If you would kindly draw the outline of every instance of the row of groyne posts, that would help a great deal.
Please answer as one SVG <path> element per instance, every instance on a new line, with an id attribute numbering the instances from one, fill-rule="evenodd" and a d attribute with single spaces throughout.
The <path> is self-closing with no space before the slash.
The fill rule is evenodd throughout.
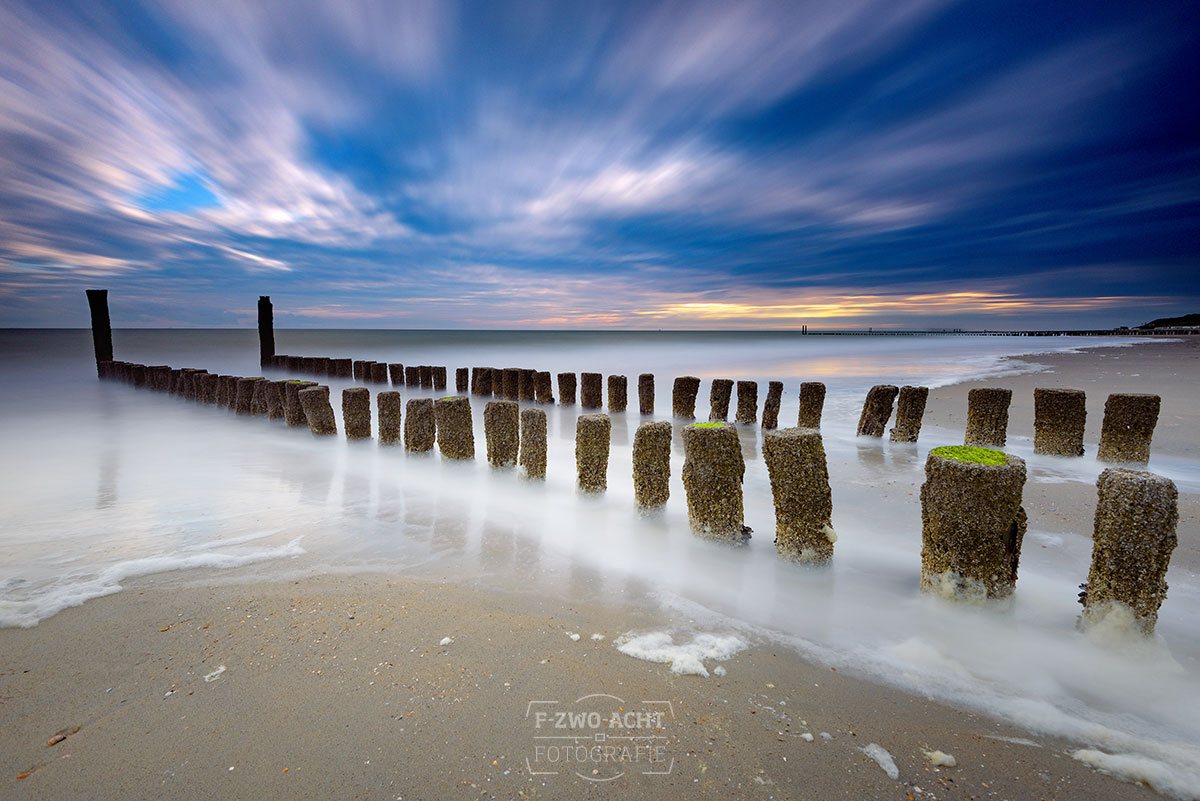
<path id="1" fill-rule="evenodd" d="M 1012 392 L 1001 388 L 970 389 L 964 444 L 929 450 L 920 497 L 922 515 L 921 590 L 955 600 L 978 602 L 1007 598 L 1014 593 L 1027 517 L 1021 504 L 1027 464 L 1004 450 Z M 269 297 L 259 303 L 262 366 L 394 386 L 376 393 L 379 445 L 399 445 L 416 454 L 437 448 L 446 460 L 474 459 L 476 450 L 470 395 L 488 397 L 483 416 L 486 457 L 493 469 L 520 467 L 527 478 L 544 479 L 547 467 L 547 415 L 540 407 L 521 408 L 520 402 L 555 403 L 549 373 L 519 368 L 457 368 L 455 396 L 410 398 L 402 409 L 399 386 L 444 390 L 446 368 L 275 354 Z M 1178 492 L 1170 479 L 1128 466 L 1147 463 L 1161 398 L 1147 394 L 1111 394 L 1106 401 L 1098 460 L 1126 465 L 1105 469 L 1098 479 L 1092 563 L 1080 596 L 1084 628 L 1108 619 L 1151 635 L 1167 589 L 1165 577 L 1177 540 Z M 820 565 L 831 561 L 837 536 L 832 526 L 832 494 L 820 427 L 826 387 L 819 382 L 802 383 L 797 427 L 777 429 L 782 383 L 771 381 L 763 414 L 763 451 L 773 494 L 778 554 L 795 562 Z M 209 374 L 206 370 L 113 361 L 106 302 L 98 308 L 91 291 L 98 376 L 307 429 L 319 438 L 339 433 L 328 387 L 313 381 Z M 746 466 L 736 427 L 727 421 L 734 381 L 712 380 L 709 421 L 685 425 L 682 477 L 691 529 L 699 537 L 741 544 L 751 533 L 744 520 L 742 483 Z M 1082 457 L 1086 414 L 1083 390 L 1037 388 L 1035 392 L 1035 453 L 1066 457 Z M 636 505 L 644 512 L 664 507 L 670 496 L 672 422 L 659 420 L 640 423 L 633 438 L 633 478 Z M 892 441 L 917 442 L 928 396 L 927 387 L 877 385 L 867 392 L 857 428 L 859 437 L 882 438 L 895 407 Z M 611 426 L 609 413 L 584 413 L 577 417 L 575 443 L 577 487 L 588 494 L 607 490 Z M 343 428 L 347 440 L 372 438 L 370 389 L 355 386 L 342 391 Z M 685 375 L 673 380 L 672 417 L 694 421 L 700 378 Z M 737 381 L 736 423 L 757 424 L 757 383 Z M 601 409 L 602 374 L 581 373 L 579 400 L 583 408 Z M 608 376 L 608 412 L 626 412 L 626 377 Z M 641 374 L 638 381 L 639 412 L 654 413 L 654 375 Z M 576 373 L 558 373 L 558 404 L 576 405 Z"/>

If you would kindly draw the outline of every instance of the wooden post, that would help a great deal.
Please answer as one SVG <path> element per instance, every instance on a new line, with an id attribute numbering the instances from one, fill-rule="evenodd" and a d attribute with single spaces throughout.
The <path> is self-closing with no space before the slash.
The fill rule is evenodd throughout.
<path id="1" fill-rule="evenodd" d="M 269 296 L 260 296 L 258 302 L 258 325 L 260 345 L 260 365 L 267 365 L 276 354 L 273 327 L 273 308 Z"/>
<path id="2" fill-rule="evenodd" d="M 107 300 L 107 290 L 91 289 L 85 291 L 89 304 L 95 356 L 98 372 L 100 363 L 113 361 L 113 351 L 111 325 Z"/>

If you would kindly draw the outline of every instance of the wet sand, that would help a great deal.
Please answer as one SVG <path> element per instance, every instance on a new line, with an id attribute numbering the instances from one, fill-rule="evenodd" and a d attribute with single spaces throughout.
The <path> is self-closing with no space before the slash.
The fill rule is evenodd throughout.
<path id="1" fill-rule="evenodd" d="M 320 575 L 270 582 L 244 569 L 163 574 L 130 581 L 122 592 L 64 611 L 30 629 L 0 629 L 0 798 L 297 798 L 304 799 L 585 798 L 1122 799 L 1158 798 L 1152 790 L 1099 773 L 1070 757 L 1079 744 L 1033 735 L 1014 726 L 803 661 L 789 650 L 761 641 L 721 663 L 728 674 L 703 678 L 623 655 L 613 643 L 621 634 L 688 624 L 649 606 L 585 594 L 574 600 L 451 582 L 448 576 Z M 1107 392 L 1149 390 L 1141 374 L 1155 360 L 1153 389 L 1165 397 L 1154 452 L 1197 459 L 1199 411 L 1193 399 L 1200 342 L 1025 358 L 1056 371 L 939 388 L 931 394 L 926 425 L 961 433 L 970 386 L 1005 386 L 1014 389 L 1009 436 L 1032 436 L 1032 387 L 1075 386 L 1089 391 L 1087 443 L 1094 448 Z M 662 762 L 628 762 L 619 778 L 613 765 L 568 765 L 539 762 L 530 702 L 552 701 L 571 709 L 582 696 L 601 693 L 622 712 L 664 701 L 672 714 L 652 729 L 671 761 L 667 774 Z M 1030 484 L 1025 505 L 1042 526 L 1088 537 L 1095 488 L 1076 484 Z M 1182 496 L 1179 559 L 1198 562 L 1196 495 Z M 860 748 L 881 745 L 896 761 L 895 780 Z M 958 766 L 935 767 L 925 751 L 952 753 Z M 909 491 L 881 485 L 881 494 Z"/>

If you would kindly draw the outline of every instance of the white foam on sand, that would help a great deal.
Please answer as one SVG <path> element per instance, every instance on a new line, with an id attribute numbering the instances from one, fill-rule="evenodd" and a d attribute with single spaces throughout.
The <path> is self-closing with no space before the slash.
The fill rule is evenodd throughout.
<path id="1" fill-rule="evenodd" d="M 891 754 L 884 748 L 876 743 L 872 742 L 866 746 L 858 749 L 876 762 L 889 778 L 896 780 L 899 776 L 899 771 Z"/>
<path id="2" fill-rule="evenodd" d="M 676 643 L 670 631 L 659 631 L 639 634 L 624 634 L 614 642 L 620 652 L 638 659 L 659 663 L 670 664 L 672 672 L 684 675 L 710 676 L 703 660 L 725 661 L 746 648 L 748 643 L 736 636 L 706 633 L 696 633 L 688 642 Z"/>
<path id="3" fill-rule="evenodd" d="M 1200 797 L 1200 772 L 1181 772 L 1178 768 L 1150 758 L 1133 754 L 1112 754 L 1093 749 L 1078 749 L 1071 754 L 1073 758 L 1099 771 L 1130 782 L 1147 784 L 1159 792 L 1180 799 L 1192 799 Z"/>
<path id="4" fill-rule="evenodd" d="M 206 552 L 155 556 L 119 561 L 88 577 L 66 577 L 52 585 L 41 589 L 36 595 L 23 600 L 0 599 L 0 627 L 14 626 L 27 628 L 63 610 L 81 605 L 88 600 L 116 593 L 122 589 L 122 582 L 135 577 L 196 568 L 227 569 L 306 553 L 299 543 L 302 537 L 297 537 L 284 545 L 261 548 L 240 553 Z"/>

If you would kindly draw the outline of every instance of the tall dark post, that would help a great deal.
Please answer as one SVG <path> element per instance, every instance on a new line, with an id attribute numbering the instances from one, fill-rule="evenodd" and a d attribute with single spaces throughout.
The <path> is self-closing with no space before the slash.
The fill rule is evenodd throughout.
<path id="1" fill-rule="evenodd" d="M 89 303 L 95 355 L 98 369 L 101 362 L 111 362 L 113 358 L 113 351 L 111 326 L 107 300 L 107 290 L 95 289 L 87 289 L 86 294 Z"/>
<path id="2" fill-rule="evenodd" d="M 260 343 L 260 365 L 267 365 L 276 354 L 273 327 L 273 308 L 269 296 L 260 296 L 258 302 L 258 327 Z"/>

